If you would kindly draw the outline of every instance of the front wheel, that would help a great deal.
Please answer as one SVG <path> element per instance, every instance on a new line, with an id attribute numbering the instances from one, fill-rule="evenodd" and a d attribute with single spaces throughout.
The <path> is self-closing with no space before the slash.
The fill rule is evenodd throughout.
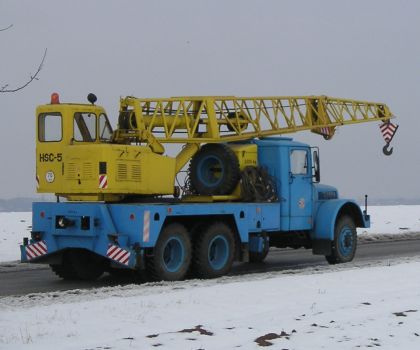
<path id="1" fill-rule="evenodd" d="M 352 261 L 355 255 L 356 250 L 357 246 L 357 238 L 356 227 L 353 219 L 349 216 L 341 216 L 337 221 L 335 226 L 334 239 L 332 245 L 331 254 L 326 256 L 326 260 L 327 260 L 329 264 L 333 264 L 344 263 Z"/>
<path id="2" fill-rule="evenodd" d="M 183 225 L 176 223 L 172 223 L 165 227 L 161 233 L 155 247 L 153 256 L 149 258 L 147 264 L 148 270 L 153 280 L 159 280 L 174 281 L 184 279 L 189 269 L 191 260 L 191 243 L 189 235 L 186 229 Z"/>
<path id="3" fill-rule="evenodd" d="M 219 277 L 228 273 L 232 266 L 234 257 L 235 245 L 233 233 L 230 227 L 224 223 L 220 222 L 216 222 L 204 228 L 202 232 L 198 233 L 195 239 L 193 265 L 193 269 L 197 277 L 204 278 L 214 278 Z"/>

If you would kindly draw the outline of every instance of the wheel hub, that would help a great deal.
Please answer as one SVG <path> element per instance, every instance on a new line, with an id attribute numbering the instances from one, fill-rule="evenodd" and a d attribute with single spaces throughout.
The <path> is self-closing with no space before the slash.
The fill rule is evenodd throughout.
<path id="1" fill-rule="evenodd" d="M 178 238 L 172 238 L 167 241 L 163 253 L 163 260 L 166 270 L 170 272 L 176 272 L 181 267 L 184 257 L 184 250 L 183 246 L 181 242 Z"/>
<path id="2" fill-rule="evenodd" d="M 208 254 L 208 259 L 210 264 L 213 269 L 218 270 L 222 269 L 225 265 L 228 259 L 229 253 L 229 246 L 227 241 L 225 237 L 218 235 L 212 239 L 209 245 Z"/>

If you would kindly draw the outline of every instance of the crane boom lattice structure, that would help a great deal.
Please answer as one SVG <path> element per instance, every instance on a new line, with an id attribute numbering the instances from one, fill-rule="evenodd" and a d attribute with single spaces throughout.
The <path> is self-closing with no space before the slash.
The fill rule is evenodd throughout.
<path id="1" fill-rule="evenodd" d="M 260 97 L 224 97 L 211 96 L 207 97 L 179 97 L 163 99 L 147 99 L 131 97 L 122 98 L 120 102 L 120 111 L 119 126 L 114 135 L 115 140 L 122 142 L 129 140 L 133 142 L 145 142 L 157 153 L 163 152 L 162 143 L 213 143 L 237 141 L 266 136 L 284 134 L 307 130 L 322 135 L 327 139 L 332 138 L 337 126 L 376 121 L 388 122 L 393 116 L 386 104 L 320 96 Z"/>

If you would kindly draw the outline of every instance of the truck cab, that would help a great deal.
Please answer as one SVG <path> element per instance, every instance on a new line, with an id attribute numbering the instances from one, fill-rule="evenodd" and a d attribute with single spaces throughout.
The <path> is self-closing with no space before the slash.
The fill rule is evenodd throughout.
<path id="1" fill-rule="evenodd" d="M 319 164 L 318 157 L 315 158 L 315 167 L 309 145 L 294 141 L 290 138 L 266 138 L 255 142 L 258 146 L 258 154 L 259 164 L 268 169 L 271 176 L 276 180 L 276 184 L 280 205 L 281 229 L 285 231 L 300 230 L 307 230 L 311 229 L 313 224 L 312 219 L 314 209 L 314 186 L 319 175 L 314 172 L 319 173 Z"/>

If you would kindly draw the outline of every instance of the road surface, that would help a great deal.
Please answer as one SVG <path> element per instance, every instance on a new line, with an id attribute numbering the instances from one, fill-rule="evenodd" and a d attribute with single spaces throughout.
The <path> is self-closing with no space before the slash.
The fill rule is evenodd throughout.
<path id="1" fill-rule="evenodd" d="M 50 270 L 48 266 L 42 265 L 38 268 L 33 268 L 34 265 L 29 266 L 25 264 L 17 264 L 1 265 L 0 272 L 0 296 L 19 295 L 42 292 L 48 292 L 64 290 L 100 287 L 132 283 L 132 281 L 126 280 L 117 280 L 106 273 L 101 279 L 92 282 L 76 281 L 64 281 L 60 279 Z M 232 270 L 231 275 L 237 275 L 249 273 L 289 270 L 298 270 L 310 267 L 319 266 L 328 266 L 324 257 L 312 255 L 311 250 L 303 250 L 277 249 L 270 252 L 265 262 L 261 264 L 252 264 L 244 263 L 236 264 Z M 420 239 L 412 239 L 408 240 L 399 240 L 379 242 L 372 242 L 359 244 L 357 253 L 355 259 L 359 266 L 368 265 L 373 261 L 420 256 Z"/>

